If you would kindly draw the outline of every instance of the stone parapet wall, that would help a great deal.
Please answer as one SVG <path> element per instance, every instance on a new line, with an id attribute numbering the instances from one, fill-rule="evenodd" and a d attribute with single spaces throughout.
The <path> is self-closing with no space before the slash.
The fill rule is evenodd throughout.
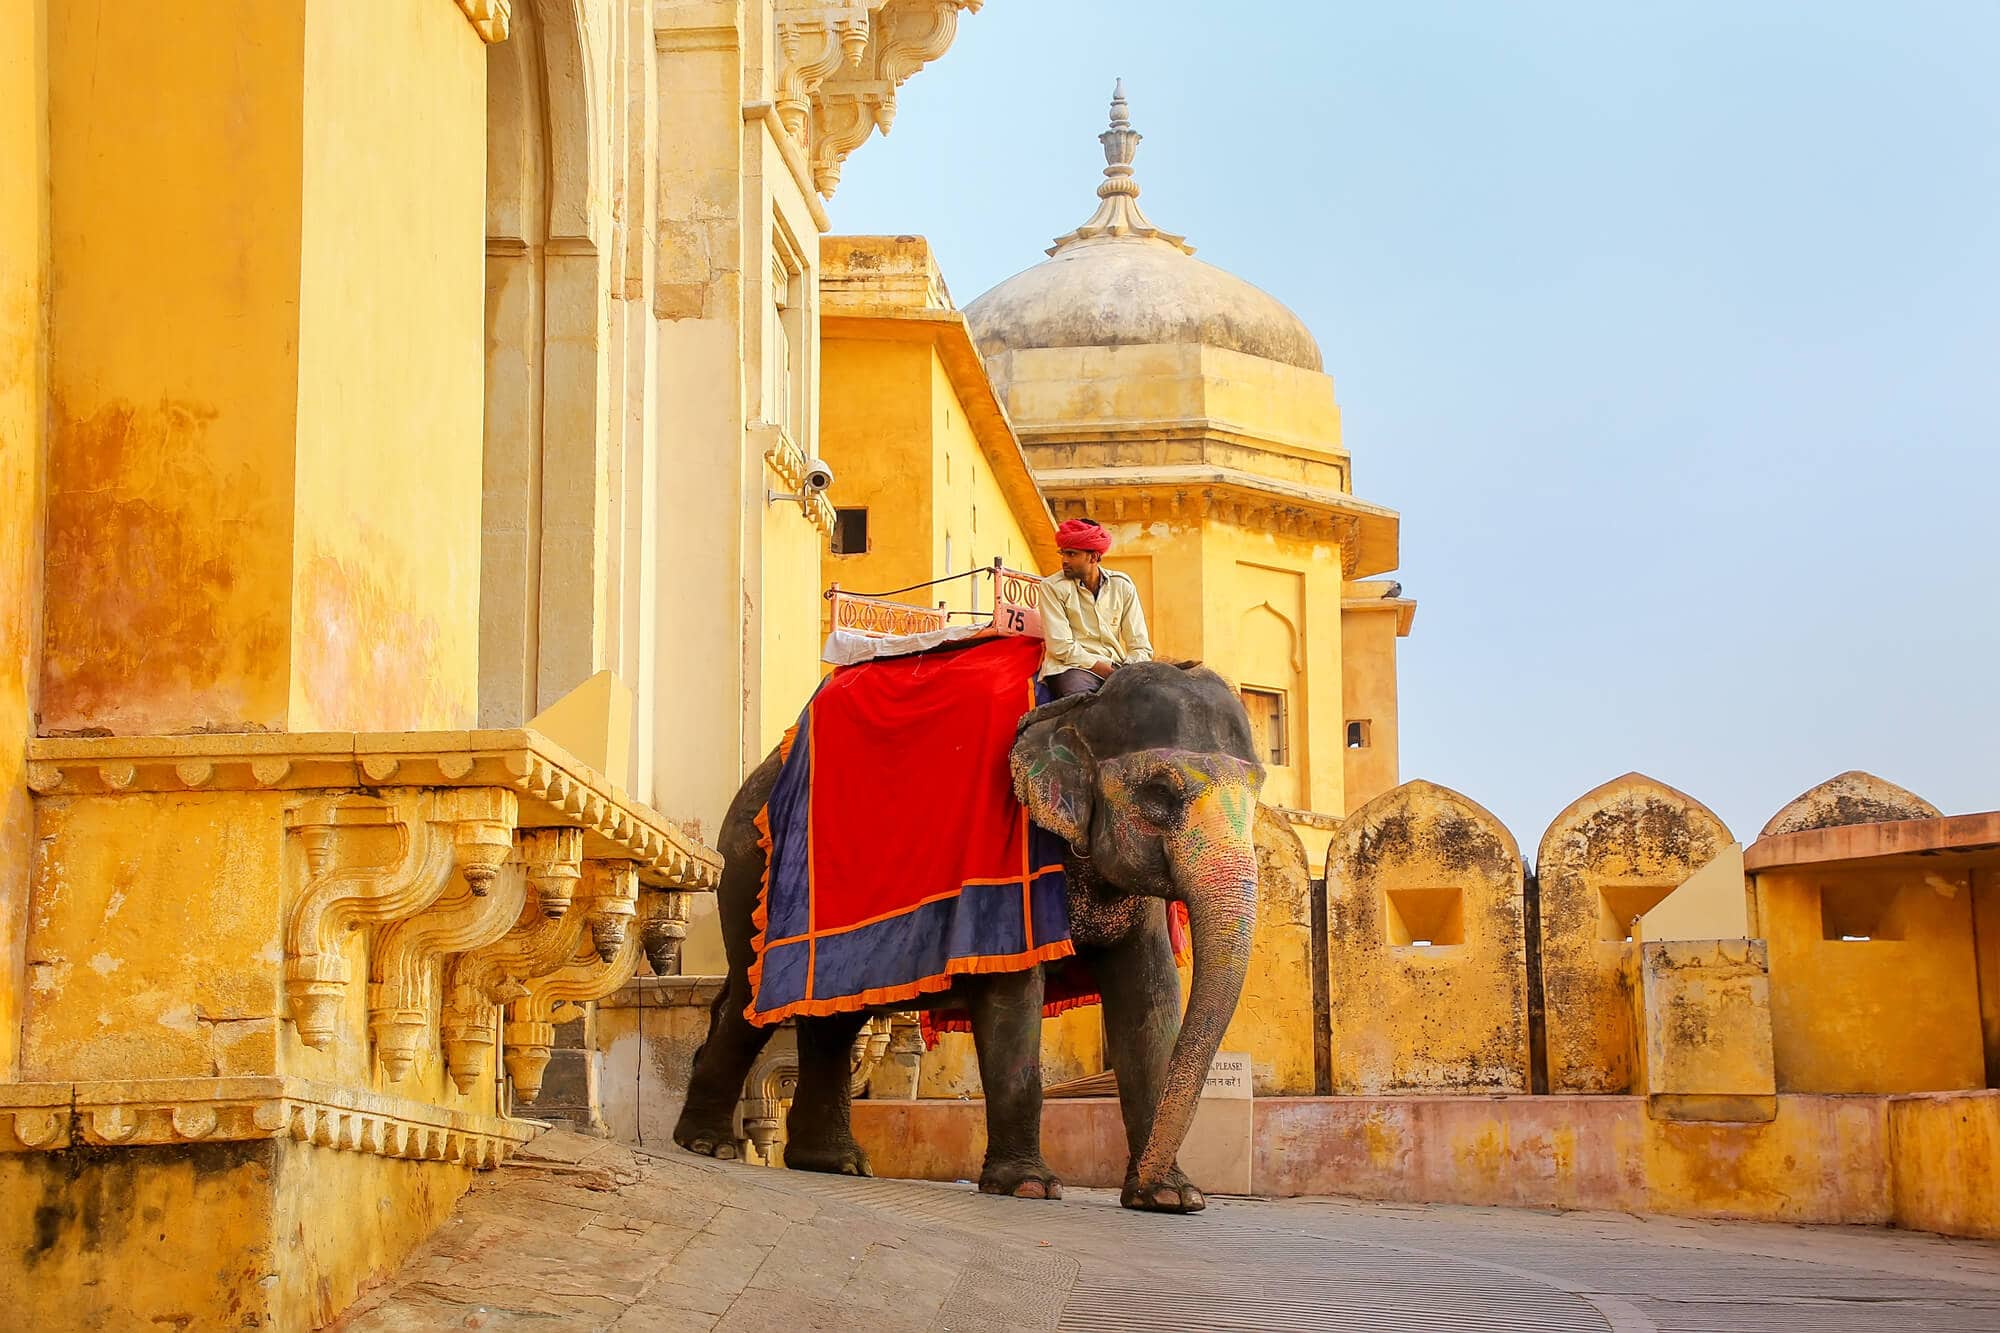
<path id="1" fill-rule="evenodd" d="M 1254 1101 L 1251 1192 L 1264 1197 L 1342 1196 L 1394 1202 L 1602 1210 L 1793 1223 L 1886 1225 L 2000 1239 L 1995 1145 L 2000 1142 L 2000 1090 L 1918 1097 L 1781 1096 L 1769 1123 L 1678 1123 L 1653 1119 L 1644 1098 L 1619 1096 L 1270 1098 Z M 946 1181 L 977 1179 L 985 1147 L 984 1105 L 979 1101 L 856 1102 L 854 1130 L 880 1175 Z M 1127 1161 L 1118 1104 L 1109 1098 L 1051 1101 L 1044 1109 L 1044 1151 L 1052 1167 L 1070 1185 L 1119 1188 Z"/>

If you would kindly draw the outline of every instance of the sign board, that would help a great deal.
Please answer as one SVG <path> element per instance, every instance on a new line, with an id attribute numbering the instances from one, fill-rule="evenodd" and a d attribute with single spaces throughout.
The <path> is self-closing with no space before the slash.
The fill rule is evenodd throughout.
<path id="1" fill-rule="evenodd" d="M 994 594 L 994 628 L 1002 635 L 1044 638 L 1039 607 L 1040 576 L 996 566 Z"/>
<path id="2" fill-rule="evenodd" d="M 1203 1098 L 1250 1099 L 1253 1095 L 1252 1070 L 1251 1058 L 1245 1053 L 1218 1052 L 1210 1066 L 1202 1094 Z"/>
<path id="3" fill-rule="evenodd" d="M 944 610 L 842 592 L 836 589 L 831 593 L 832 629 L 872 637 L 902 636 L 945 629 L 949 621 Z"/>

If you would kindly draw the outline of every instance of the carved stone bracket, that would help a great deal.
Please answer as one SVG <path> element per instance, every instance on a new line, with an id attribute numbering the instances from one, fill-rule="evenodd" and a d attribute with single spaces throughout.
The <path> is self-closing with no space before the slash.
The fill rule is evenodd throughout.
<path id="1" fill-rule="evenodd" d="M 886 135 L 894 124 L 897 90 L 913 74 L 945 53 L 954 38 L 961 12 L 979 10 L 985 0 L 806 0 L 781 6 L 778 16 L 779 58 L 775 104 L 785 129 L 809 154 L 815 190 L 828 197 L 835 193 L 846 158 L 877 129 Z"/>
<path id="2" fill-rule="evenodd" d="M 691 895 L 668 891 L 649 895 L 645 907 L 646 915 L 641 925 L 641 944 L 654 977 L 676 976 L 680 969 L 680 950 L 686 934 Z"/>
<path id="3" fill-rule="evenodd" d="M 445 977 L 442 1043 L 451 1076 L 461 1092 L 467 1092 L 488 1073 L 499 1022 L 498 1007 L 529 995 L 528 982 L 563 967 L 575 956 L 595 922 L 630 919 L 637 893 L 636 878 L 624 863 L 590 862 L 586 870 L 581 868 L 581 841 L 564 835 L 573 831 L 549 830 L 523 836 L 519 852 L 529 884 L 560 878 L 575 883 L 574 898 L 561 916 L 549 916 L 546 897 L 538 892 L 529 895 L 511 930 L 495 942 L 455 958 Z"/>
<path id="4" fill-rule="evenodd" d="M 340 942 L 351 927 L 392 923 L 423 912 L 442 892 L 455 865 L 482 876 L 498 866 L 497 858 L 489 861 L 495 841 L 506 838 L 516 813 L 511 793 L 486 788 L 442 791 L 396 790 L 377 798 L 356 795 L 308 798 L 287 810 L 287 829 L 300 842 L 304 860 L 303 883 L 293 900 L 286 938 L 285 985 L 292 1015 L 303 1043 L 318 1050 L 328 1048 L 336 1037 L 340 1004 L 352 974 Z M 385 835 L 393 849 L 383 856 Z"/>
<path id="5" fill-rule="evenodd" d="M 540 1091 L 553 1046 L 555 1024 L 582 1012 L 576 1006 L 602 999 L 624 986 L 634 976 L 642 952 L 637 934 L 625 934 L 611 957 L 602 956 L 600 941 L 580 948 L 564 967 L 526 982 L 527 994 L 509 1003 L 504 1031 L 505 1061 L 518 1103 L 532 1105 Z"/>
<path id="6" fill-rule="evenodd" d="M 458 6 L 484 42 L 490 45 L 505 41 L 510 31 L 512 0 L 455 0 Z"/>
<path id="7" fill-rule="evenodd" d="M 456 1112 L 419 1102 L 285 1076 L 0 1085 L 0 1152 L 51 1151 L 77 1146 L 106 1147 L 281 1139 L 333 1149 L 486 1168 L 496 1165 L 536 1132 L 536 1127 L 517 1120 Z"/>
<path id="8" fill-rule="evenodd" d="M 520 917 L 528 886 L 525 876 L 495 876 L 513 846 L 514 794 L 496 792 L 510 821 L 469 821 L 455 827 L 460 882 L 422 913 L 383 930 L 374 947 L 371 960 L 370 1021 L 377 1056 L 389 1080 L 399 1080 L 409 1072 L 433 1027 L 434 988 L 443 959 L 493 942 L 508 932 Z"/>
<path id="9" fill-rule="evenodd" d="M 881 6 L 883 0 L 834 0 L 830 3 L 788 4 L 779 9 L 776 20 L 779 62 L 775 103 L 785 130 L 804 145 L 808 118 L 814 98 L 822 84 L 839 68 L 858 64 L 867 52 L 870 32 L 870 11 Z"/>

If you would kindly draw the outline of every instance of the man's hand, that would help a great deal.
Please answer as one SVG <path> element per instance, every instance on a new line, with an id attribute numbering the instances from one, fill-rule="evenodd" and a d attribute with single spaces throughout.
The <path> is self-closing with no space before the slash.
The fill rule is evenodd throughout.
<path id="1" fill-rule="evenodd" d="M 1116 668 L 1116 664 L 1104 659 L 1096 659 L 1089 668 L 1090 671 L 1101 678 L 1108 678 Z"/>

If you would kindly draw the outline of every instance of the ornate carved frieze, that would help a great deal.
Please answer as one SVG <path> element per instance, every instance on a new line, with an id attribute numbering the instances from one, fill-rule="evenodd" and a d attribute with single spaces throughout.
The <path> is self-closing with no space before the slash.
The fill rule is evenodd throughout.
<path id="1" fill-rule="evenodd" d="M 510 31 L 512 0 L 456 0 L 457 5 L 483 41 L 490 45 L 505 41 Z"/>
<path id="2" fill-rule="evenodd" d="M 501 1117 L 466 1114 L 415 1101 L 295 1078 L 242 1077 L 0 1085 L 0 1152 L 52 1151 L 75 1146 L 114 1147 L 287 1138 L 327 1148 L 402 1158 L 457 1163 L 480 1168 L 495 1166 L 537 1131 L 534 1125 Z"/>
<path id="3" fill-rule="evenodd" d="M 153 792 L 496 787 L 512 788 L 520 803 L 519 824 L 527 828 L 572 826 L 583 830 L 588 857 L 631 859 L 646 884 L 683 889 L 712 888 L 720 874 L 720 856 L 539 734 L 524 729 L 436 733 L 348 733 L 230 734 L 30 740 L 29 786 L 38 795 L 140 794 Z"/>

